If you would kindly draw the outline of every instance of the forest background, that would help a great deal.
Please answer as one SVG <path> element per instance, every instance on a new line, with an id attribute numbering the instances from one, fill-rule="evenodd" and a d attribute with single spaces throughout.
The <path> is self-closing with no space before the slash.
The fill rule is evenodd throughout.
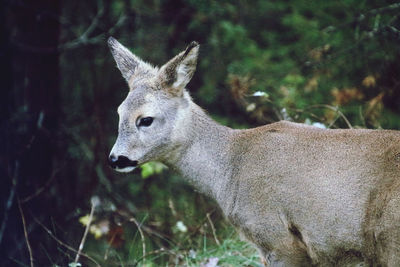
<path id="1" fill-rule="evenodd" d="M 201 45 L 198 68 L 188 88 L 196 103 L 205 108 L 216 121 L 234 128 L 248 128 L 284 119 L 330 128 L 373 128 L 400 129 L 400 3 L 395 1 L 359 0 L 324 1 L 284 0 L 280 1 L 114 0 L 63 1 L 57 0 L 4 0 L 0 6 L 0 77 L 1 81 L 0 114 L 0 238 L 0 266 L 173 266 L 177 265 L 196 266 L 257 266 L 257 253 L 246 243 L 239 240 L 233 229 L 224 219 L 214 203 L 197 193 L 176 174 L 157 163 L 150 163 L 130 174 L 115 173 L 107 165 L 107 157 L 117 134 L 117 107 L 127 94 L 128 87 L 117 69 L 106 44 L 106 39 L 112 35 L 146 61 L 160 66 L 196 39 Z M 80 244 L 84 246 L 81 255 L 77 256 Z M 83 240 L 86 227 L 89 232 Z"/>

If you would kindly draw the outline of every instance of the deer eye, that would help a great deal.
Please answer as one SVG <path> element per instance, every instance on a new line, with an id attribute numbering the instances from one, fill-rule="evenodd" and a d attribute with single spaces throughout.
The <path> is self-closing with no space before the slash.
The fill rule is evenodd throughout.
<path id="1" fill-rule="evenodd" d="M 142 126 L 147 127 L 151 125 L 153 121 L 153 118 L 151 117 L 146 117 L 138 119 L 138 121 L 136 123 L 137 127 L 141 127 Z"/>

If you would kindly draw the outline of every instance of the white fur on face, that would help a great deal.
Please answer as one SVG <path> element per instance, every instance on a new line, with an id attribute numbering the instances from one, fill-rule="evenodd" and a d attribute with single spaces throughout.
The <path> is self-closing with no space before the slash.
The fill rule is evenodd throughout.
<path id="1" fill-rule="evenodd" d="M 126 173 L 133 171 L 135 168 L 136 170 L 136 167 L 132 167 L 118 168 L 118 166 L 115 170 L 119 172 Z"/>
<path id="2" fill-rule="evenodd" d="M 140 165 L 158 156 L 157 153 L 162 153 L 162 151 L 152 151 L 152 147 L 159 147 L 164 141 L 169 134 L 168 127 L 165 123 L 165 121 L 170 121 L 167 116 L 169 114 L 162 111 L 166 109 L 169 101 L 161 100 L 160 97 L 152 93 L 144 91 L 142 95 L 134 95 L 137 91 L 131 91 L 123 102 L 118 108 L 118 112 L 120 117 L 118 138 L 112 149 L 111 153 L 117 156 L 124 156 L 133 161 L 137 161 Z M 138 120 L 146 117 L 153 117 L 154 121 L 152 125 L 148 127 L 138 127 L 137 124 Z M 133 168 L 124 168 L 116 170 L 120 172 L 129 172 L 135 169 Z"/>

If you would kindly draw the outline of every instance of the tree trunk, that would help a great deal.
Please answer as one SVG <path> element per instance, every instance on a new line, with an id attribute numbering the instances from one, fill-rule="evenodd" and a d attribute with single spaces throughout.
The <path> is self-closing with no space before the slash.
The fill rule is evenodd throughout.
<path id="1" fill-rule="evenodd" d="M 16 195 L 21 199 L 33 194 L 49 180 L 53 173 L 53 160 L 56 148 L 56 140 L 59 109 L 59 56 L 57 50 L 59 35 L 59 25 L 60 3 L 56 0 L 45 0 L 29 1 L 11 1 L 8 6 L 2 6 L 0 10 L 8 16 L 0 16 L 4 20 L 1 26 L 7 28 L 9 32 L 2 31 L 1 50 L 4 54 L 1 55 L 9 65 L 2 65 L 2 74 L 6 73 L 6 80 L 5 93 L 1 99 L 1 120 L 4 131 L 6 146 L 0 150 L 0 161 L 8 166 L 5 170 L 8 184 L 2 191 L 3 195 L 8 196 L 13 189 L 11 182 L 13 178 L 17 183 L 17 193 L 11 201 L 11 205 L 5 225 L 4 237 L 1 241 L 1 250 L 6 252 L 7 257 L 2 257 L 1 261 L 17 258 L 29 265 L 30 260 L 26 247 L 21 216 L 18 210 Z M 22 205 L 25 215 L 28 233 L 33 250 L 33 256 L 39 258 L 40 251 L 38 244 L 41 240 L 35 240 L 36 233 L 30 214 L 38 214 L 41 209 L 48 209 L 51 203 L 43 204 L 40 200 L 36 199 Z M 0 225 L 5 219 L 0 219 Z"/>

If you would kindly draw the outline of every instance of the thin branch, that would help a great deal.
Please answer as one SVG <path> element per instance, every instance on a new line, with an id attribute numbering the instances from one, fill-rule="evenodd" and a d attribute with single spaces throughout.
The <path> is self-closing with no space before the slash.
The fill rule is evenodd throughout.
<path id="1" fill-rule="evenodd" d="M 142 245 L 142 260 L 145 261 L 146 252 L 146 248 L 144 235 L 142 230 L 141 227 L 141 226 L 134 217 L 132 217 L 129 220 L 130 222 L 134 222 L 137 227 L 141 237 Z"/>
<path id="2" fill-rule="evenodd" d="M 127 19 L 128 17 L 125 15 L 121 15 L 115 25 L 109 29 L 107 33 L 109 34 L 107 35 L 111 35 L 114 34 L 117 29 L 122 26 Z"/>
<path id="3" fill-rule="evenodd" d="M 206 218 L 204 218 L 202 222 L 193 230 L 182 240 L 176 245 L 179 247 L 191 237 L 197 233 L 201 228 L 207 220 L 207 216 Z M 216 210 L 217 209 L 212 209 L 211 211 L 206 214 L 208 214 L 212 215 Z"/>
<path id="4" fill-rule="evenodd" d="M 178 245 L 177 244 L 167 236 L 166 236 L 151 228 L 145 225 L 141 224 L 141 229 L 145 232 L 150 235 L 152 235 L 174 246 Z M 117 213 L 129 221 L 133 216 L 133 212 L 128 212 L 130 211 L 125 210 L 122 212 L 121 210 L 117 210 Z"/>
<path id="5" fill-rule="evenodd" d="M 99 8 L 97 13 L 88 27 L 81 35 L 72 40 L 54 47 L 38 47 L 23 43 L 18 41 L 14 39 L 10 39 L 11 43 L 20 49 L 23 50 L 35 53 L 58 53 L 63 51 L 68 50 L 79 48 L 87 45 L 96 44 L 100 43 L 104 41 L 106 36 L 111 35 L 119 28 L 123 25 L 127 18 L 127 16 L 121 14 L 116 23 L 107 31 L 99 34 L 95 36 L 91 37 L 90 36 L 98 26 L 100 19 L 104 13 L 103 3 L 99 0 L 101 7 Z"/>
<path id="6" fill-rule="evenodd" d="M 367 15 L 374 15 L 379 14 L 396 9 L 399 9 L 400 7 L 400 3 L 393 3 L 395 4 L 388 5 L 388 6 L 375 9 L 373 9 L 367 12 Z"/>
<path id="7" fill-rule="evenodd" d="M 132 266 L 137 266 L 139 263 L 145 259 L 145 257 L 152 255 L 161 254 L 170 254 L 178 257 L 183 255 L 179 254 L 178 254 L 172 250 L 162 247 L 162 248 L 155 250 L 149 252 L 145 255 L 136 260 L 135 264 Z"/>
<path id="8" fill-rule="evenodd" d="M 7 200 L 4 212 L 3 220 L 0 229 L 0 244 L 1 244 L 4 233 L 8 219 L 8 213 L 13 204 L 14 198 L 16 192 L 16 188 L 19 174 L 19 161 L 17 161 L 15 162 L 15 166 L 14 173 L 12 179 L 12 184 L 9 196 Z"/>
<path id="9" fill-rule="evenodd" d="M 121 15 L 115 25 L 112 27 L 106 32 L 99 34 L 96 36 L 88 38 L 86 33 L 87 31 L 76 39 L 63 44 L 59 45 L 57 49 L 59 51 L 63 51 L 78 48 L 86 45 L 95 44 L 99 43 L 104 41 L 107 35 L 111 35 L 115 32 L 117 28 L 121 27 L 126 20 L 128 18 L 124 15 Z"/>
<path id="10" fill-rule="evenodd" d="M 51 176 L 46 183 L 32 194 L 26 197 L 19 201 L 22 203 L 25 203 L 31 200 L 39 195 L 43 192 L 49 187 L 56 176 L 56 175 L 58 172 L 58 170 L 53 170 Z"/>
<path id="11" fill-rule="evenodd" d="M 341 116 L 337 114 L 333 120 L 331 120 L 331 121 L 327 127 L 328 128 L 332 128 L 335 123 L 340 117 Z"/>
<path id="12" fill-rule="evenodd" d="M 338 107 L 330 106 L 332 105 L 323 104 L 319 104 L 317 105 L 313 105 L 306 108 L 306 109 L 317 108 L 326 108 L 334 111 L 341 117 L 342 117 L 345 122 L 350 129 L 354 129 L 353 128 L 351 124 L 344 114 L 340 111 Z"/>
<path id="13" fill-rule="evenodd" d="M 29 267 L 29 265 L 27 265 L 19 260 L 16 260 L 18 259 L 12 257 L 8 257 L 8 259 L 12 261 L 17 264 L 19 265 L 17 266 L 24 266 Z"/>
<path id="14" fill-rule="evenodd" d="M 80 243 L 78 251 L 76 255 L 74 263 L 78 263 L 80 255 L 84 246 L 85 240 L 86 242 L 87 235 L 89 231 L 90 225 L 93 219 L 93 215 L 96 207 L 99 203 L 99 201 L 98 197 L 92 197 L 91 204 L 91 209 L 88 222 L 85 229 L 84 234 Z"/>
<path id="15" fill-rule="evenodd" d="M 359 108 L 359 115 L 361 120 L 363 124 L 363 127 L 366 128 L 367 128 L 365 118 L 363 114 L 362 107 L 361 105 Z"/>
<path id="16" fill-rule="evenodd" d="M 80 36 L 74 40 L 68 42 L 63 44 L 59 45 L 57 49 L 59 51 L 63 51 L 78 48 L 87 45 L 100 43 L 100 42 L 104 41 L 106 36 L 108 35 L 112 35 L 115 31 L 117 28 L 121 27 L 126 20 L 128 18 L 124 15 L 121 15 L 115 25 L 112 27 L 106 32 L 99 34 L 96 36 L 88 38 L 89 33 L 90 35 L 89 27 L 87 31 L 86 31 Z"/>
<path id="17" fill-rule="evenodd" d="M 46 227 L 43 223 L 39 221 L 36 217 L 32 216 L 36 223 L 38 223 L 57 243 L 69 250 L 75 253 L 79 252 L 74 248 L 66 244 L 59 239 L 52 233 L 50 229 Z M 101 267 L 101 266 L 95 259 L 88 255 L 82 252 L 81 251 L 80 255 L 90 260 L 91 261 L 97 266 Z"/>
<path id="18" fill-rule="evenodd" d="M 359 15 L 355 18 L 348 22 L 343 23 L 337 26 L 329 26 L 324 29 L 323 32 L 332 32 L 338 29 L 345 27 L 354 23 L 358 23 L 366 19 L 367 17 L 372 16 L 379 14 L 380 14 L 400 8 L 400 3 L 396 3 L 380 8 L 370 10 L 364 13 Z"/>
<path id="19" fill-rule="evenodd" d="M 34 262 L 33 255 L 31 247 L 29 240 L 27 231 L 25 218 L 21 205 L 21 203 L 18 197 L 17 196 L 17 201 L 19 210 L 21 215 L 23 227 L 24 233 L 25 238 L 29 254 L 30 260 L 30 266 L 33 267 L 34 267 Z"/>
<path id="20" fill-rule="evenodd" d="M 82 39 L 87 39 L 88 36 L 97 28 L 99 21 L 99 19 L 103 16 L 104 12 L 104 8 L 102 0 L 98 0 L 98 11 L 96 15 L 89 26 L 86 30 L 80 37 Z"/>
<path id="21" fill-rule="evenodd" d="M 112 236 L 108 243 L 109 243 L 104 255 L 103 259 L 106 260 L 108 259 L 108 256 L 110 251 L 111 245 L 114 241 L 115 237 L 117 236 L 117 232 L 115 232 Z"/>
<path id="22" fill-rule="evenodd" d="M 92 42 L 95 37 L 93 38 L 89 38 L 89 37 L 97 27 L 99 23 L 100 19 L 103 16 L 104 12 L 103 2 L 100 0 L 98 2 L 98 11 L 91 23 L 85 31 L 80 36 L 73 40 L 58 46 L 58 50 L 68 49 L 72 49 L 78 47 L 78 46 L 88 44 Z"/>
<path id="23" fill-rule="evenodd" d="M 389 25 L 384 28 L 385 29 L 389 32 L 390 32 L 398 38 L 400 39 L 400 30 L 394 27 L 394 26 Z"/>
<path id="24" fill-rule="evenodd" d="M 217 245 L 219 246 L 221 245 L 219 240 L 218 239 L 216 234 L 216 230 L 210 216 L 210 213 L 207 213 L 206 215 L 209 222 L 212 230 L 213 236 Z"/>

